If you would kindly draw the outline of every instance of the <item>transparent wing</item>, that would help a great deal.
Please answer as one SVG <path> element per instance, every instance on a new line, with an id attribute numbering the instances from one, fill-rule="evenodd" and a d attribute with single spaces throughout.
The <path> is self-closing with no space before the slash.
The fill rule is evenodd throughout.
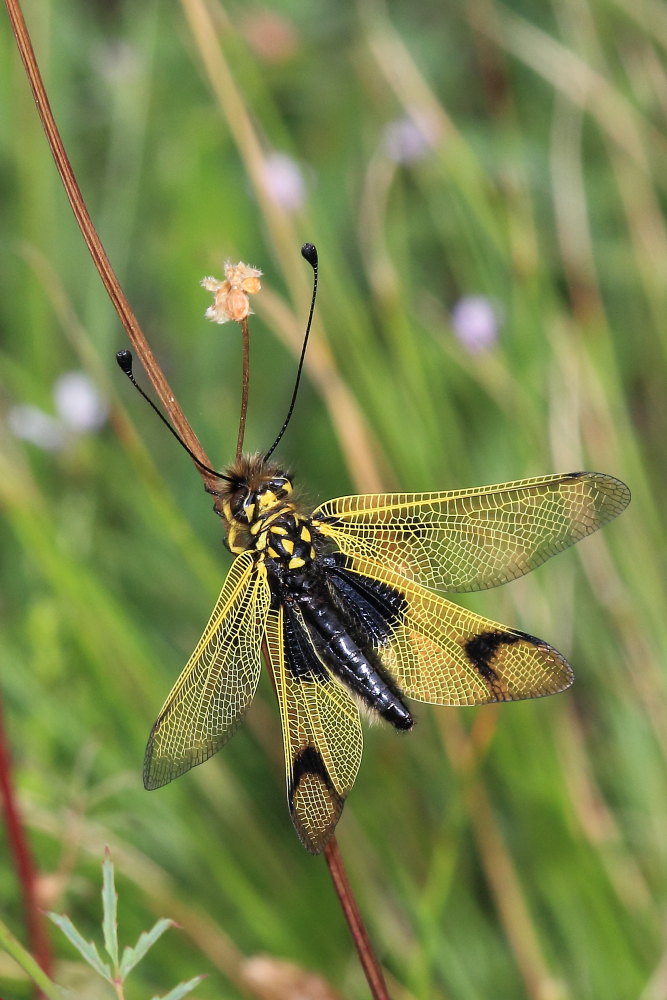
<path id="1" fill-rule="evenodd" d="M 322 850 L 331 836 L 340 817 L 346 797 L 353 785 L 361 761 L 363 742 L 359 711 L 352 696 L 319 661 L 308 636 L 307 629 L 296 621 L 286 631 L 285 608 L 270 611 L 267 623 L 267 642 L 280 710 L 283 731 L 289 808 L 296 831 L 307 850 L 314 854 Z"/>
<path id="2" fill-rule="evenodd" d="M 313 523 L 346 554 L 367 556 L 385 563 L 403 576 L 435 589 L 456 592 L 474 591 L 497 586 L 531 571 L 550 557 L 585 537 L 622 512 L 630 500 L 630 490 L 620 481 L 605 474 L 582 472 L 563 475 L 554 475 L 495 486 L 441 493 L 364 495 L 343 497 L 323 503 L 312 515 Z"/>
<path id="3" fill-rule="evenodd" d="M 265 575 L 256 571 L 252 554 L 247 552 L 237 556 L 230 570 L 207 626 L 193 654 L 170 693 L 150 734 L 144 760 L 144 785 L 148 790 L 160 787 L 206 760 L 221 748 L 233 734 L 255 693 L 260 669 L 260 651 L 270 600 L 270 592 Z"/>
<path id="4" fill-rule="evenodd" d="M 349 557 L 345 562 L 360 596 L 372 602 L 377 600 L 377 582 L 382 585 L 385 595 L 392 591 L 393 620 L 390 631 L 374 640 L 380 659 L 403 693 L 412 699 L 441 705 L 462 706 L 540 697 L 562 691 L 572 683 L 573 674 L 567 661 L 552 647 L 538 638 L 493 622 L 458 606 L 419 585 L 406 580 L 383 564 L 361 557 Z"/>

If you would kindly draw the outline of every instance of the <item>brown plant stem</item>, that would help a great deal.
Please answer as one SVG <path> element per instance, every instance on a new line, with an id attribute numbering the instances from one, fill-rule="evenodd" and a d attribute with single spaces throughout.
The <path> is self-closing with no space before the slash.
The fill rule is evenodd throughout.
<path id="1" fill-rule="evenodd" d="M 22 893 L 27 937 L 32 955 L 43 972 L 50 978 L 52 967 L 52 958 L 49 944 L 45 929 L 43 916 L 38 905 L 36 890 L 37 874 L 16 799 L 12 776 L 11 757 L 4 725 L 2 701 L 0 699 L 0 800 L 4 814 L 8 845 Z M 44 995 L 40 989 L 38 996 Z"/>
<path id="2" fill-rule="evenodd" d="M 346 874 L 335 836 L 332 836 L 324 850 L 324 854 L 331 878 L 369 986 L 373 1000 L 390 1000 L 383 973 L 370 941 L 367 931 Z"/>
<path id="3" fill-rule="evenodd" d="M 52 113 L 19 0 L 4 0 L 20 53 L 52 154 L 76 219 L 94 263 L 126 332 L 169 418 L 185 442 L 203 464 L 210 465 L 208 458 L 176 399 L 153 353 L 121 287 L 88 212 Z M 340 855 L 335 838 L 333 836 L 323 851 L 336 893 L 349 928 L 374 1000 L 390 1000 L 382 971 L 374 952 Z M 249 331 L 246 319 L 242 322 L 243 354 L 242 399 L 236 458 L 241 456 L 247 414 L 249 379 Z M 194 463 L 207 485 L 214 485 L 218 481 Z M 269 663 L 264 645 L 265 660 Z"/>
<path id="4" fill-rule="evenodd" d="M 349 882 L 335 836 L 332 836 L 325 847 L 323 854 L 328 867 L 332 882 L 370 989 L 373 1000 L 390 1000 L 382 970 L 373 948 L 354 894 Z M 275 693 L 278 694 L 266 640 L 262 644 L 262 655 Z"/>
<path id="5" fill-rule="evenodd" d="M 236 457 L 237 463 L 242 455 L 248 404 L 250 361 L 250 348 L 249 327 L 247 317 L 241 320 L 242 344 L 242 386 L 240 416 L 236 452 Z"/>
<path id="6" fill-rule="evenodd" d="M 118 280 L 89 214 L 54 118 L 32 45 L 19 0 L 4 0 L 21 57 L 23 62 L 38 112 L 57 168 L 73 212 L 96 268 L 133 347 L 170 420 L 187 445 L 205 465 L 210 463 L 198 439 L 176 399 L 154 355 Z M 215 479 L 196 466 L 207 485 L 215 485 Z"/>

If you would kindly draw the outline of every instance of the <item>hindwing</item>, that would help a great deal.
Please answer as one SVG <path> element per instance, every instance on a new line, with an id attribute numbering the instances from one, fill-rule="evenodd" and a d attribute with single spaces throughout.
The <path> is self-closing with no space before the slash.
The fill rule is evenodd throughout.
<path id="1" fill-rule="evenodd" d="M 345 593 L 337 580 L 335 587 L 346 603 L 351 618 L 369 634 L 383 666 L 403 694 L 412 699 L 440 705 L 461 706 L 534 698 L 562 691 L 572 683 L 573 674 L 569 665 L 559 652 L 540 639 L 481 617 L 402 577 L 384 564 L 361 556 L 345 557 L 344 568 L 338 568 L 332 577 L 346 580 Z M 384 624 L 369 630 L 367 623 L 373 619 Z"/>
<path id="2" fill-rule="evenodd" d="M 303 844 L 312 853 L 319 853 L 332 835 L 341 813 L 345 799 L 352 787 L 361 761 L 363 741 L 359 713 L 354 698 L 319 659 L 298 610 L 285 604 L 269 611 L 266 631 L 267 647 L 280 710 L 284 741 L 288 802 L 294 825 Z"/>
<path id="3" fill-rule="evenodd" d="M 253 553 L 245 552 L 237 557 L 233 563 L 207 626 L 195 650 L 169 695 L 150 734 L 144 760 L 144 785 L 148 790 L 160 787 L 206 760 L 221 748 L 234 733 L 255 693 L 260 671 L 260 652 L 271 595 L 265 573 L 257 570 Z"/>
<path id="4" fill-rule="evenodd" d="M 622 512 L 630 501 L 630 490 L 616 478 L 599 473 L 581 472 L 518 481 L 501 485 L 438 493 L 388 494 L 348 496 L 324 502 L 312 515 L 313 523 L 346 554 L 366 557 L 384 563 L 402 576 L 438 590 L 454 592 L 476 591 L 503 584 L 530 571 L 552 556 L 585 537 Z"/>

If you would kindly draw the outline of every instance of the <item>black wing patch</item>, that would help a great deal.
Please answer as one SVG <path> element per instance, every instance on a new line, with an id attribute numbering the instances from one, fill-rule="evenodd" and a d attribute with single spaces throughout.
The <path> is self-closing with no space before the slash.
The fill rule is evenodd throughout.
<path id="1" fill-rule="evenodd" d="M 402 592 L 389 584 L 354 572 L 347 568 L 353 561 L 342 553 L 336 553 L 323 559 L 329 571 L 327 577 L 330 589 L 334 598 L 351 620 L 364 635 L 369 637 L 373 645 L 379 647 L 390 641 L 395 630 L 402 620 L 407 604 Z"/>
<path id="2" fill-rule="evenodd" d="M 454 706 L 534 698 L 563 691 L 572 682 L 573 676 L 567 661 L 550 645 L 527 633 L 510 629 L 473 613 L 400 576 L 384 563 L 360 557 L 350 557 L 350 563 L 364 586 L 368 577 L 401 593 L 405 610 L 387 642 L 377 647 L 378 654 L 386 671 L 404 695 L 415 700 Z"/>
<path id="3" fill-rule="evenodd" d="M 358 708 L 350 692 L 321 664 L 310 641 L 306 627 L 299 619 L 297 611 L 286 603 L 268 612 L 266 635 L 270 666 L 274 678 L 280 710 L 285 750 L 288 802 L 294 826 L 305 847 L 312 853 L 320 852 L 332 834 L 340 816 L 345 799 L 354 782 L 361 759 L 363 742 Z"/>
<path id="4" fill-rule="evenodd" d="M 527 633 L 518 630 L 513 632 L 497 630 L 481 632 L 474 636 L 464 643 L 464 648 L 471 664 L 476 669 L 492 691 L 498 695 L 498 700 L 508 700 L 501 679 L 494 669 L 493 664 L 502 647 L 514 645 L 519 642 L 524 642 L 539 648 L 544 648 L 547 644 L 538 638 Z"/>

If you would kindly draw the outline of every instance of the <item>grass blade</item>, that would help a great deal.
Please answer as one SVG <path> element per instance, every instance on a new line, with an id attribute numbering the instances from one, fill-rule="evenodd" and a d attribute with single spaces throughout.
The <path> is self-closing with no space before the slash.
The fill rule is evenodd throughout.
<path id="1" fill-rule="evenodd" d="M 32 956 L 12 933 L 2 920 L 0 920 L 0 948 L 8 953 L 32 980 L 47 1000 L 64 1000 L 65 994 L 63 990 L 51 981 Z"/>

